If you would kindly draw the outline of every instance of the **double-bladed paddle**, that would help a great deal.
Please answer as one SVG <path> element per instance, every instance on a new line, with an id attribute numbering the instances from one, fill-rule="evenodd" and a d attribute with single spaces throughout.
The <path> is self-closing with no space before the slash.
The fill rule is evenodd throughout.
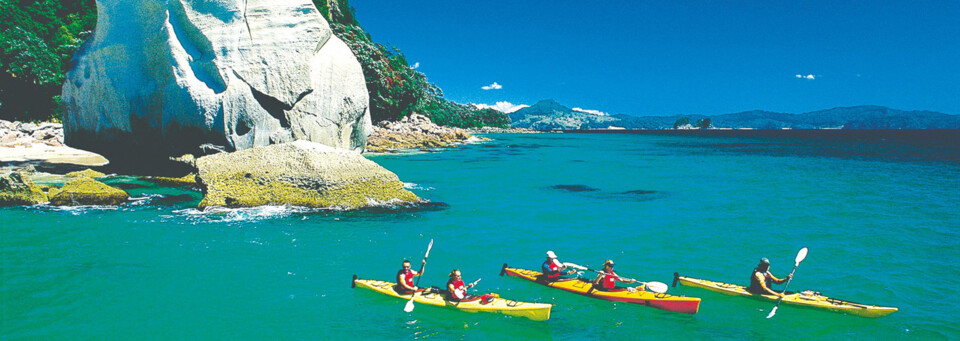
<path id="1" fill-rule="evenodd" d="M 420 274 L 417 279 L 416 286 L 419 286 L 419 281 L 422 277 L 422 273 L 424 269 L 425 265 L 425 261 L 428 257 L 429 253 L 432 248 L 434 241 L 432 238 L 429 244 L 428 243 L 428 248 L 424 256 L 423 261 L 419 274 Z M 411 299 L 405 304 L 404 311 L 408 313 L 414 311 L 414 299 L 417 294 L 417 291 L 414 291 L 411 296 Z"/>
<path id="2" fill-rule="evenodd" d="M 624 277 L 614 274 L 607 273 L 603 271 L 591 269 L 574 263 L 564 262 L 563 265 L 580 270 L 585 270 L 603 274 L 619 278 L 622 280 L 631 280 L 641 284 L 644 284 L 647 290 L 656 293 L 666 293 L 668 289 L 668 285 L 664 283 L 660 282 L 641 282 L 631 278 Z"/>
<path id="3" fill-rule="evenodd" d="M 798 253 L 795 260 L 795 266 L 790 274 L 788 281 L 786 283 L 782 293 L 776 304 L 766 318 L 771 318 L 775 315 L 779 305 L 783 299 L 783 297 L 786 293 L 786 290 L 789 285 L 790 281 L 792 280 L 792 276 L 795 272 L 801 261 L 803 261 L 807 255 L 808 249 L 804 246 Z"/>

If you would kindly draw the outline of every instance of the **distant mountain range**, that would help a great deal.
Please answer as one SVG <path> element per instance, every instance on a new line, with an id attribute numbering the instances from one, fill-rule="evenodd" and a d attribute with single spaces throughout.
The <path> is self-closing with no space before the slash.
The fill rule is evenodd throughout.
<path id="1" fill-rule="evenodd" d="M 573 110 L 549 98 L 509 114 L 512 127 L 542 130 L 604 129 L 613 128 L 636 129 L 673 129 L 679 124 L 679 128 L 690 128 L 701 125 L 706 121 L 712 128 L 754 129 L 960 129 L 960 115 L 953 115 L 929 111 L 905 111 L 879 106 L 866 106 L 842 107 L 799 114 L 780 113 L 765 111 L 749 111 L 737 113 L 714 115 L 633 116 L 621 114 L 613 115 L 601 115 Z"/>

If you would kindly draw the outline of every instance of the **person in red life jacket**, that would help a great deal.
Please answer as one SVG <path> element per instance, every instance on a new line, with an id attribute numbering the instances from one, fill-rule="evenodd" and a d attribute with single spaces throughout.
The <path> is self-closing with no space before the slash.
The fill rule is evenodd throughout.
<path id="1" fill-rule="evenodd" d="M 778 293 L 769 288 L 773 284 L 782 284 L 791 278 L 792 278 L 792 274 L 782 279 L 777 278 L 769 271 L 770 263 L 768 259 L 764 257 L 753 271 L 750 280 L 750 285 L 747 290 L 754 294 L 767 294 L 777 296 L 783 296 L 783 293 Z"/>
<path id="2" fill-rule="evenodd" d="M 448 300 L 455 302 L 466 302 L 480 299 L 480 296 L 471 295 L 466 293 L 466 289 L 472 288 L 474 284 L 465 285 L 462 279 L 461 273 L 458 269 L 454 269 L 449 275 L 450 278 L 447 282 L 446 288 L 448 295 Z"/>
<path id="3" fill-rule="evenodd" d="M 551 282 L 563 279 L 561 275 L 574 273 L 575 269 L 569 269 L 558 260 L 556 254 L 552 251 L 546 251 L 547 258 L 542 265 L 542 269 L 543 275 L 541 279 L 546 282 Z"/>
<path id="4" fill-rule="evenodd" d="M 422 263 L 421 270 L 420 272 L 411 269 L 411 262 L 408 260 L 404 260 L 402 264 L 403 268 L 399 270 L 396 276 L 397 286 L 396 291 L 401 294 L 409 294 L 418 291 L 422 291 L 422 289 L 414 285 L 414 278 L 422 275 L 426 260 L 424 259 Z"/>
<path id="5" fill-rule="evenodd" d="M 601 291 L 623 291 L 628 289 L 616 286 L 616 282 L 620 281 L 624 283 L 633 283 L 637 280 L 623 278 L 619 276 L 613 271 L 614 263 L 612 260 L 607 260 L 604 264 L 603 271 L 600 272 L 593 283 L 593 289 Z"/>

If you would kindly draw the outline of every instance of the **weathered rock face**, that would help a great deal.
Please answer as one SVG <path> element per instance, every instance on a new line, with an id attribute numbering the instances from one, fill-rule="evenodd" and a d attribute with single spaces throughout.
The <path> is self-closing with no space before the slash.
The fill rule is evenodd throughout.
<path id="1" fill-rule="evenodd" d="M 81 176 L 69 181 L 60 189 L 50 189 L 49 196 L 50 204 L 60 206 L 91 205 L 119 205 L 126 202 L 129 196 L 125 191 L 110 186 L 87 177 Z"/>
<path id="2" fill-rule="evenodd" d="M 200 185 L 205 195 L 199 207 L 215 206 L 244 207 L 287 204 L 310 207 L 339 207 L 353 209 L 379 203 L 396 202 L 416 202 L 420 200 L 415 194 L 406 190 L 396 175 L 355 152 L 330 147 L 306 141 L 296 141 L 291 143 L 255 148 L 236 152 L 211 155 L 197 159 Z"/>
<path id="3" fill-rule="evenodd" d="M 34 205 L 47 202 L 47 196 L 40 187 L 34 184 L 26 172 L 16 171 L 0 179 L 0 206 Z"/>
<path id="4" fill-rule="evenodd" d="M 77 52 L 63 88 L 62 99 L 65 105 L 65 140 L 68 145 L 126 159 L 157 158 L 198 152 L 198 146 L 209 143 L 231 151 L 303 139 L 345 149 L 362 150 L 371 127 L 364 77 L 359 63 L 346 45 L 331 33 L 329 27 L 310 0 L 147 0 L 140 1 L 98 0 L 98 23 L 93 37 Z"/>

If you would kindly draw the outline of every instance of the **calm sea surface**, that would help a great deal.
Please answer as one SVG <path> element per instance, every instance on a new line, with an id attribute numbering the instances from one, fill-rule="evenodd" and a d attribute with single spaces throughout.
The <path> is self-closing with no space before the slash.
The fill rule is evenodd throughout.
<path id="1" fill-rule="evenodd" d="M 118 207 L 56 208 L 47 206 L 0 208 L 0 339 L 548 339 L 958 339 L 960 303 L 960 165 L 956 131 L 929 136 L 899 137 L 882 132 L 862 133 L 869 136 L 832 138 L 794 133 L 706 135 L 616 134 L 492 134 L 493 141 L 435 153 L 369 156 L 398 175 L 415 193 L 440 205 L 423 209 L 380 209 L 348 213 L 281 207 L 197 212 L 198 192 L 158 187 L 120 176 L 108 182 L 147 186 L 127 190 L 140 199 Z M 900 311 L 882 318 L 866 318 L 784 305 L 773 319 L 764 318 L 774 304 L 686 287 L 671 288 L 671 293 L 703 298 L 698 315 L 676 314 L 636 305 L 597 300 L 498 275 L 502 263 L 525 268 L 538 268 L 547 250 L 554 250 L 562 260 L 597 267 L 606 259 L 616 260 L 618 272 L 644 280 L 671 283 L 673 273 L 743 284 L 760 257 L 770 257 L 774 274 L 785 277 L 799 248 L 810 249 L 789 287 L 858 302 L 899 307 Z M 350 286 L 351 277 L 391 280 L 404 258 L 419 263 L 431 237 L 434 241 L 422 285 L 443 285 L 451 269 L 460 268 L 466 280 L 482 279 L 476 292 L 496 292 L 506 298 L 555 304 L 551 320 L 542 322 L 491 314 L 474 314 L 420 305 L 411 313 L 403 312 L 404 301 Z"/>

